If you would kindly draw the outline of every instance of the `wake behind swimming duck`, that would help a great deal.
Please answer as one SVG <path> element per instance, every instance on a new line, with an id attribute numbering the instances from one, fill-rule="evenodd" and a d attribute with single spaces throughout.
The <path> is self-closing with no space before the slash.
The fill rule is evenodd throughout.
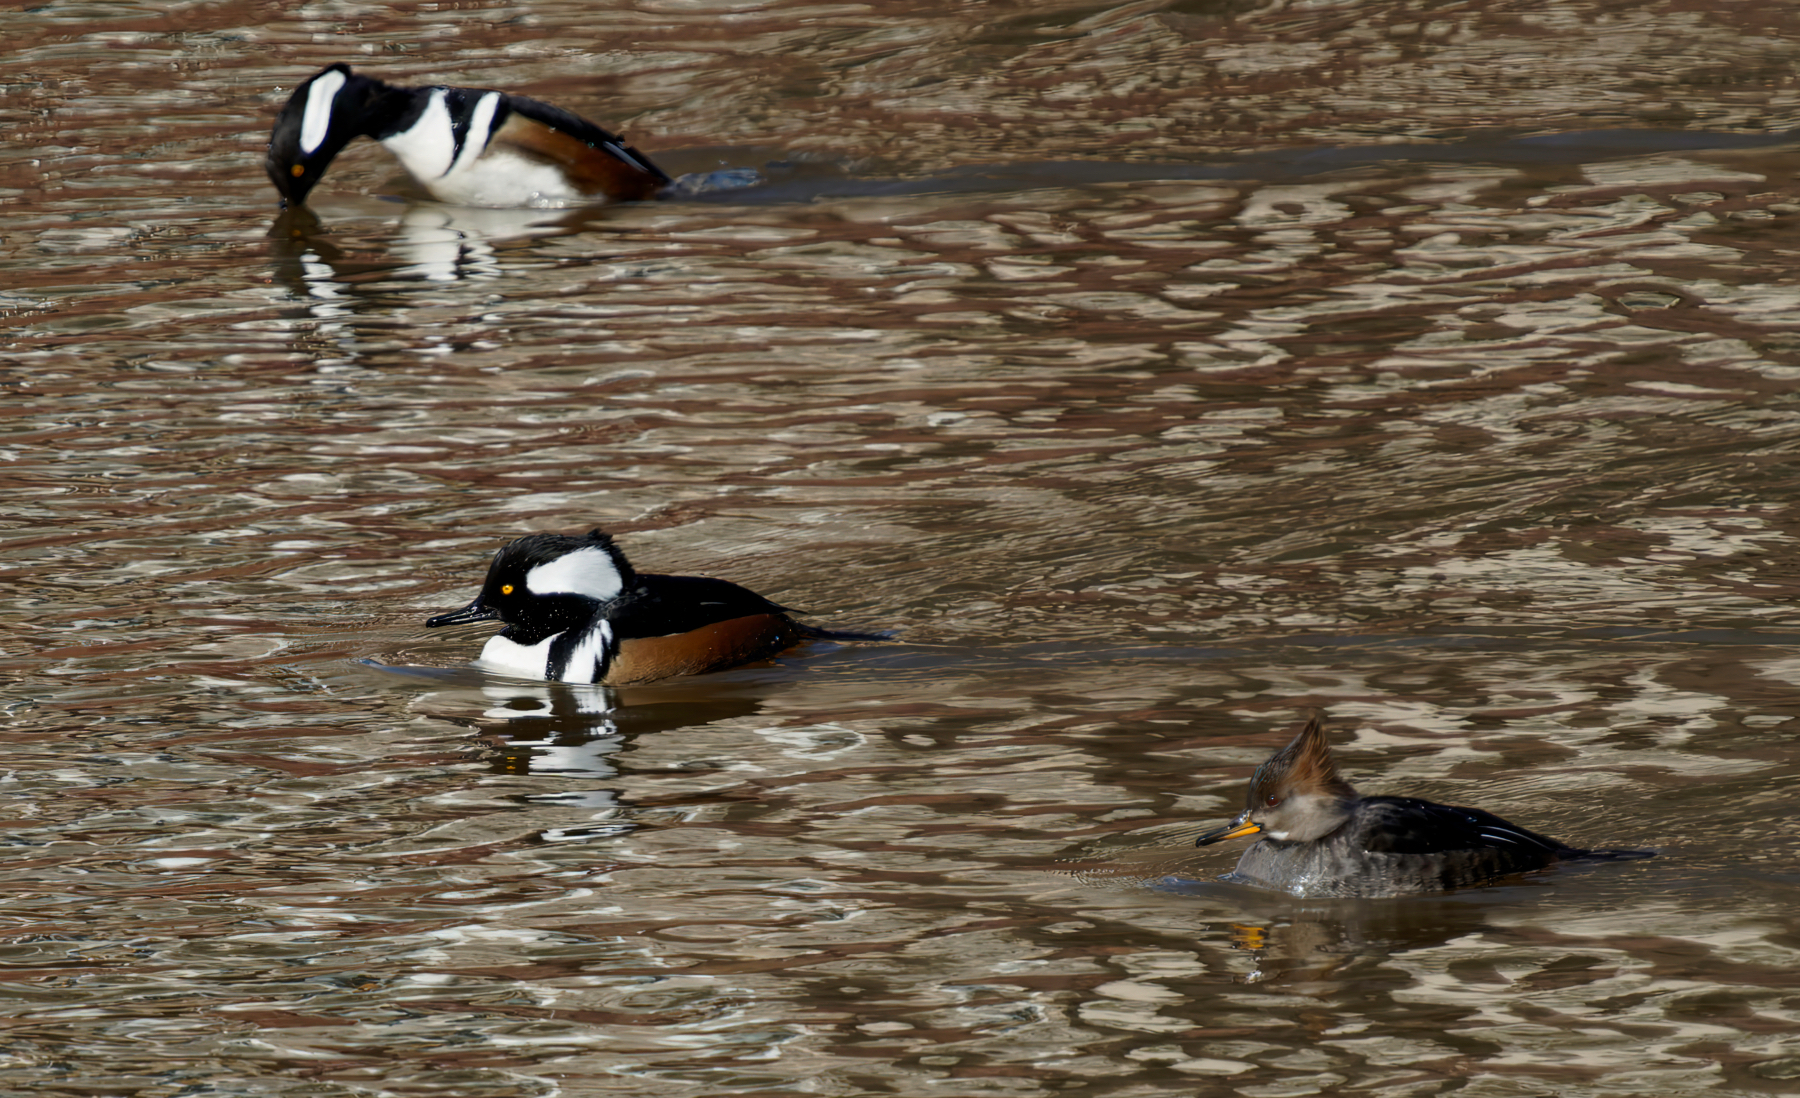
<path id="1" fill-rule="evenodd" d="M 1244 835 L 1261 834 L 1225 880 L 1288 892 L 1299 897 L 1377 897 L 1436 892 L 1483 884 L 1560 862 L 1639 859 L 1654 856 L 1654 851 L 1579 849 L 1516 825 L 1483 810 L 1394 796 L 1361 797 L 1338 773 L 1320 721 L 1315 716 L 1288 746 L 1273 755 L 1253 772 L 1244 810 L 1227 825 L 1197 838 L 1197 847 Z"/>

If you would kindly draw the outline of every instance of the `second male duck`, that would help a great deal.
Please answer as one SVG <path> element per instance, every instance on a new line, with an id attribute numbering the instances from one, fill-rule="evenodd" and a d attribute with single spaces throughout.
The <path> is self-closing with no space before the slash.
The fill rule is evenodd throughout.
<path id="1" fill-rule="evenodd" d="M 496 552 L 480 593 L 467 607 L 426 620 L 427 627 L 499 619 L 507 627 L 487 641 L 477 666 L 497 673 L 532 679 L 618 686 L 715 671 L 767 658 L 806 638 L 874 639 L 819 630 L 793 621 L 787 609 L 743 587 L 721 579 L 637 573 L 607 534 L 597 529 L 584 536 L 534 534 L 509 543 Z"/>
<path id="2" fill-rule="evenodd" d="M 667 174 L 617 136 L 579 116 L 534 99 L 493 90 L 443 86 L 403 87 L 362 76 L 340 62 L 323 69 L 298 87 L 276 119 L 268 149 L 266 171 L 287 204 L 302 205 L 338 152 L 362 135 L 381 143 L 434 199 L 451 204 L 484 207 L 554 206 L 597 201 L 633 201 L 651 198 L 671 181 Z"/>

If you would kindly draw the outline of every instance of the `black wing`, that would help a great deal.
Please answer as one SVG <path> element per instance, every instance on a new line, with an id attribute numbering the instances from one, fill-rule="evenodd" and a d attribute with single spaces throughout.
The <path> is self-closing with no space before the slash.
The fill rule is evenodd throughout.
<path id="1" fill-rule="evenodd" d="M 1379 809 L 1379 825 L 1369 828 L 1362 847 L 1373 853 L 1435 853 L 1458 850 L 1499 848 L 1563 858 L 1583 853 L 1554 839 L 1523 828 L 1484 810 L 1436 803 L 1412 798 L 1370 797 L 1364 802 Z"/>
<path id="2" fill-rule="evenodd" d="M 650 175 L 663 184 L 672 181 L 665 172 L 636 150 L 626 145 L 621 137 L 574 113 L 529 97 L 508 94 L 504 101 L 508 108 L 524 117 L 570 135 L 591 146 L 603 150 Z M 496 119 L 494 130 L 498 130 L 501 119 Z"/>
<path id="3" fill-rule="evenodd" d="M 738 585 L 721 579 L 639 573 L 636 585 L 618 599 L 608 614 L 616 636 L 622 639 L 666 636 L 688 632 L 715 623 L 758 614 L 784 614 L 792 611 Z"/>

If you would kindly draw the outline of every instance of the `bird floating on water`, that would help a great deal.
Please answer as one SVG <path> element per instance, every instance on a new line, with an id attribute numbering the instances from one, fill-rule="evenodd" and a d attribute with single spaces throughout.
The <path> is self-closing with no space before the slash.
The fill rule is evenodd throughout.
<path id="1" fill-rule="evenodd" d="M 492 207 L 551 206 L 600 201 L 634 201 L 652 198 L 672 181 L 666 173 L 616 135 L 575 114 L 531 98 L 493 90 L 445 86 L 403 87 L 355 73 L 341 62 L 326 67 L 299 86 L 275 119 L 265 169 L 286 204 L 301 206 L 333 160 L 355 137 L 368 137 L 383 145 L 433 198 L 449 204 Z"/>
<path id="2" fill-rule="evenodd" d="M 508 543 L 495 554 L 480 592 L 465 608 L 427 619 L 427 627 L 498 619 L 507 627 L 487 641 L 476 666 L 501 674 L 531 679 L 619 686 L 722 670 L 771 657 L 805 639 L 880 640 L 880 636 L 822 630 L 791 620 L 793 611 L 723 579 L 638 573 L 608 534 L 596 529 L 585 535 L 533 534 Z"/>
<path id="3" fill-rule="evenodd" d="M 1270 756 L 1252 775 L 1244 810 L 1229 823 L 1196 839 L 1197 847 L 1252 834 L 1260 835 L 1225 880 L 1288 892 L 1301 897 L 1376 897 L 1437 892 L 1486 883 L 1560 862 L 1625 860 L 1652 857 L 1653 851 L 1576 848 L 1511 823 L 1484 810 L 1395 796 L 1361 796 L 1339 774 L 1321 723 L 1315 716 L 1286 747 Z"/>

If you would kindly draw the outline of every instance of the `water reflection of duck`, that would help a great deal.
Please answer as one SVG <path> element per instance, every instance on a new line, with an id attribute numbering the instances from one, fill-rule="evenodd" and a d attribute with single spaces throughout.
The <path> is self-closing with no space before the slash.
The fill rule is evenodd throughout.
<path id="1" fill-rule="evenodd" d="M 1321 724 L 1315 716 L 1287 747 L 1275 753 L 1253 773 L 1244 811 L 1225 826 L 1198 837 L 1197 846 L 1245 835 L 1261 834 L 1226 879 L 1307 897 L 1353 896 L 1370 897 L 1428 893 L 1481 884 L 1566 861 L 1602 861 L 1651 857 L 1652 851 L 1578 849 L 1513 824 L 1483 810 L 1399 797 L 1361 797 L 1338 773 Z"/>
<path id="2" fill-rule="evenodd" d="M 532 679 L 617 686 L 722 670 L 772 656 L 807 638 L 880 640 L 870 635 L 824 631 L 791 620 L 788 609 L 742 587 L 721 579 L 637 573 L 608 535 L 596 529 L 585 536 L 535 534 L 513 541 L 496 552 L 480 593 L 465 608 L 428 619 L 427 627 L 499 619 L 507 628 L 487 641 L 477 666 L 499 673 Z"/>
<path id="3" fill-rule="evenodd" d="M 266 164 L 270 178 L 287 203 L 301 206 L 337 154 L 354 138 L 366 135 L 384 146 L 434 199 L 460 205 L 500 207 L 648 199 L 671 181 L 668 175 L 617 136 L 579 116 L 533 99 L 492 90 L 439 86 L 416 88 L 392 85 L 356 73 L 342 63 L 329 66 L 300 85 L 280 112 L 271 135 Z"/>
<path id="4" fill-rule="evenodd" d="M 497 772 L 591 779 L 618 779 L 615 757 L 631 742 L 645 736 L 748 717 L 762 709 L 761 697 L 733 690 L 661 692 L 655 687 L 636 687 L 622 693 L 605 687 L 548 683 L 503 683 L 490 679 L 482 681 L 478 695 L 489 704 L 476 716 L 470 716 L 465 698 L 448 697 L 434 701 L 448 719 L 478 728 L 489 740 L 488 762 Z M 585 787 L 544 795 L 541 799 L 593 801 L 597 790 Z M 608 791 L 604 799 L 610 804 L 627 803 L 622 794 Z"/>

